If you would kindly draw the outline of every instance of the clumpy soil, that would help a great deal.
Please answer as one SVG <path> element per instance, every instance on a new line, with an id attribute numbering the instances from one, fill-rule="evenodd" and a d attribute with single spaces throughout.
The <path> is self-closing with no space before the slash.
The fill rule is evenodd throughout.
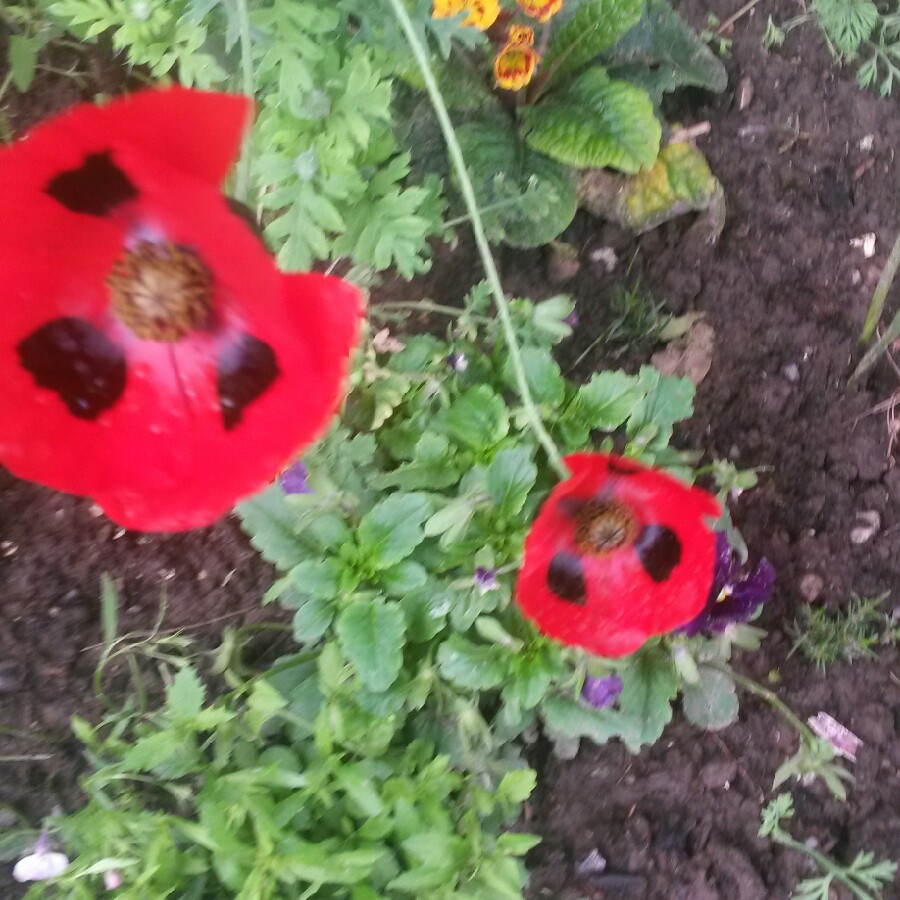
<path id="1" fill-rule="evenodd" d="M 760 621 L 770 631 L 761 653 L 737 656 L 738 670 L 775 687 L 801 718 L 826 710 L 863 739 L 847 804 L 835 803 L 819 785 L 791 787 L 797 812 L 789 827 L 795 836 L 844 861 L 866 848 L 880 857 L 900 858 L 900 653 L 885 647 L 874 660 L 832 666 L 824 676 L 799 654 L 789 657 L 791 625 L 803 604 L 845 605 L 851 591 L 870 596 L 896 587 L 900 555 L 900 478 L 889 415 L 871 410 L 900 389 L 900 377 L 885 363 L 864 385 L 848 387 L 847 378 L 859 354 L 855 343 L 872 289 L 900 225 L 895 147 L 900 145 L 900 116 L 895 103 L 857 90 L 850 73 L 835 68 L 814 23 L 791 32 L 782 48 L 765 53 L 760 42 L 768 15 L 782 21 L 796 11 L 764 0 L 734 27 L 728 91 L 720 97 L 690 92 L 669 112 L 685 124 L 708 120 L 712 129 L 700 145 L 725 189 L 730 213 L 721 240 L 712 248 L 683 220 L 636 239 L 612 226 L 580 215 L 565 237 L 579 251 L 580 271 L 564 285 L 555 281 L 544 252 L 499 251 L 509 291 L 540 298 L 566 289 L 577 298 L 581 325 L 562 351 L 562 364 L 572 366 L 607 325 L 609 297 L 624 278 L 664 301 L 671 312 L 700 311 L 715 331 L 713 369 L 698 389 L 696 415 L 676 436 L 677 443 L 747 467 L 766 466 L 757 489 L 740 496 L 732 510 L 754 553 L 766 555 L 780 571 L 777 594 Z M 78 748 L 68 735 L 69 716 L 99 714 L 90 684 L 100 638 L 99 582 L 109 572 L 121 592 L 122 630 L 151 628 L 165 587 L 168 600 L 165 623 L 208 641 L 224 626 L 259 618 L 259 598 L 273 577 L 230 518 L 190 535 L 146 536 L 122 532 L 84 502 L 0 474 L 0 755 L 35 758 L 0 764 L 0 816 L 12 810 L 34 825 L 56 806 L 77 806 Z M 658 744 L 634 758 L 617 745 L 585 747 L 573 761 L 542 760 L 538 791 L 526 810 L 526 826 L 544 838 L 529 858 L 532 898 L 683 898 L 693 900 L 787 898 L 799 880 L 813 873 L 803 857 L 757 837 L 760 809 L 773 796 L 771 776 L 796 747 L 796 737 L 768 707 L 745 695 L 739 722 L 718 734 L 700 734 L 677 716 Z M 11 92 L 4 105 L 15 131 L 87 93 L 121 84 L 122 71 L 92 54 L 85 85 L 44 76 L 26 99 Z M 466 246 L 440 259 L 424 290 L 447 302 L 458 300 L 461 272 L 478 273 Z M 680 10 L 698 28 L 712 10 L 722 21 L 738 9 L 739 0 L 685 1 Z M 878 529 L 864 544 L 850 542 L 858 513 L 878 513 Z M 594 348 L 573 370 L 581 377 L 611 363 L 608 348 Z M 579 865 L 594 851 L 607 862 L 603 871 L 579 874 Z M 869 259 L 850 241 L 873 231 L 876 253 Z M 735 95 L 744 78 L 753 83 L 753 101 L 741 111 Z M 620 262 L 610 274 L 596 252 L 611 246 Z M 0 896 L 16 896 L 1 872 Z"/>

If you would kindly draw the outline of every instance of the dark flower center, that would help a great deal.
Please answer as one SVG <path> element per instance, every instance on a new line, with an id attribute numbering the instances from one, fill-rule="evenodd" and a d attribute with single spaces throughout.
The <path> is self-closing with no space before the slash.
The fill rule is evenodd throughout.
<path id="1" fill-rule="evenodd" d="M 141 241 L 135 248 L 128 250 L 115 262 L 106 279 L 111 294 L 115 313 L 140 339 L 167 342 L 179 341 L 192 331 L 208 327 L 212 316 L 212 274 L 193 250 L 170 243 Z"/>
<path id="2" fill-rule="evenodd" d="M 576 514 L 575 541 L 580 551 L 595 554 L 604 554 L 626 544 L 633 543 L 638 534 L 638 526 L 631 512 L 624 506 L 616 502 L 594 500 L 583 504 Z"/>

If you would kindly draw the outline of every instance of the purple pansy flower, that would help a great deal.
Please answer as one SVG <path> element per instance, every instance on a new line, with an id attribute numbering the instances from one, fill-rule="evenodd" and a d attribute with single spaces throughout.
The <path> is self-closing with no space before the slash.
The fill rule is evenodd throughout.
<path id="1" fill-rule="evenodd" d="M 458 352 L 452 352 L 447 356 L 446 361 L 449 366 L 454 372 L 459 373 L 465 372 L 468 367 L 468 361 L 464 353 Z"/>
<path id="2" fill-rule="evenodd" d="M 720 633 L 729 625 L 748 621 L 757 607 L 765 603 L 771 598 L 776 578 L 775 570 L 765 558 L 761 558 L 752 570 L 744 572 L 724 533 L 719 533 L 717 537 L 715 571 L 714 581 L 705 607 L 696 618 L 676 630 L 691 637 L 701 632 Z"/>
<path id="3" fill-rule="evenodd" d="M 577 312 L 574 308 L 562 321 L 569 326 L 574 329 L 578 327 L 580 323 L 580 319 Z"/>
<path id="4" fill-rule="evenodd" d="M 582 689 L 581 696 L 584 701 L 597 709 L 603 709 L 613 705 L 623 689 L 623 682 L 618 675 L 613 674 L 605 677 L 586 676 Z"/>
<path id="5" fill-rule="evenodd" d="M 280 485 L 285 494 L 304 494 L 313 493 L 308 484 L 308 471 L 306 466 L 301 461 L 295 462 L 282 472 L 279 478 Z"/>
<path id="6" fill-rule="evenodd" d="M 492 569 L 483 567 L 477 567 L 475 571 L 473 579 L 475 586 L 481 594 L 484 594 L 497 589 L 499 585 L 496 575 L 496 571 Z"/>

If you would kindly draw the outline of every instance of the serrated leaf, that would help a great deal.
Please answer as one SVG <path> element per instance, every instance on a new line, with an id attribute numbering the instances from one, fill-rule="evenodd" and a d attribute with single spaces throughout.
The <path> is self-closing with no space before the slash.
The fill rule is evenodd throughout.
<path id="1" fill-rule="evenodd" d="M 179 670 L 166 690 L 166 712 L 175 723 L 187 723 L 197 715 L 202 708 L 205 698 L 205 688 L 194 670 L 187 665 Z"/>
<path id="2" fill-rule="evenodd" d="M 326 599 L 334 598 L 338 594 L 343 568 L 339 560 L 334 558 L 308 559 L 304 560 L 292 569 L 289 574 L 288 579 L 291 586 L 305 596 Z"/>
<path id="3" fill-rule="evenodd" d="M 624 79 L 645 89 L 658 104 L 663 94 L 683 86 L 693 86 L 716 92 L 722 92 L 727 85 L 727 73 L 723 64 L 704 41 L 686 24 L 666 0 L 646 0 L 642 17 L 604 56 L 603 60 L 614 77 Z"/>
<path id="4" fill-rule="evenodd" d="M 579 4 L 569 4 L 574 14 L 566 16 L 565 11 L 557 15 L 555 25 L 558 30 L 553 36 L 542 63 L 542 71 L 549 73 L 548 85 L 554 85 L 566 75 L 576 71 L 610 47 L 640 20 L 644 0 L 584 0 Z"/>
<path id="5" fill-rule="evenodd" d="M 536 347 L 524 347 L 521 351 L 521 358 L 525 373 L 526 380 L 535 402 L 555 406 L 562 403 L 565 395 L 565 383 L 558 365 L 548 350 Z M 509 360 L 504 370 L 504 379 L 512 388 L 516 388 L 516 379 L 512 365 Z"/>
<path id="6" fill-rule="evenodd" d="M 661 136 L 661 126 L 655 115 L 652 102 L 646 92 L 626 82 L 611 80 L 602 68 L 592 67 L 579 76 L 570 86 L 532 106 L 522 108 L 519 115 L 526 129 L 526 139 L 529 146 L 566 165 L 581 168 L 612 167 L 631 174 L 652 165 L 658 154 Z"/>
<path id="7" fill-rule="evenodd" d="M 700 677 L 696 684 L 685 684 L 682 691 L 682 707 L 685 717 L 692 723 L 702 728 L 712 731 L 720 730 L 732 724 L 737 719 L 739 707 L 734 681 L 726 674 L 702 665 L 698 668 Z"/>
<path id="8" fill-rule="evenodd" d="M 623 687 L 618 699 L 619 709 L 629 717 L 634 727 L 622 733 L 623 739 L 631 752 L 637 752 L 642 745 L 655 743 L 672 717 L 671 703 L 677 692 L 678 683 L 675 669 L 670 656 L 658 649 L 648 649 L 639 652 L 621 673 Z"/>
<path id="9" fill-rule="evenodd" d="M 633 732 L 637 725 L 631 721 L 630 717 L 612 709 L 599 710 L 577 700 L 555 694 L 544 698 L 539 707 L 540 712 L 548 729 L 552 732 L 567 738 L 576 738 L 587 737 L 598 745 L 604 744 L 614 737 L 622 737 L 626 731 Z"/>
<path id="10" fill-rule="evenodd" d="M 242 528 L 250 537 L 251 543 L 265 558 L 282 570 L 289 570 L 301 562 L 306 555 L 296 533 L 297 513 L 286 501 L 286 497 L 278 485 L 274 485 L 254 497 L 237 505 L 236 510 L 241 520 Z"/>
<path id="11" fill-rule="evenodd" d="M 514 517 L 520 513 L 537 478 L 537 468 L 531 458 L 531 452 L 523 446 L 501 450 L 496 454 L 487 469 L 486 474 L 487 489 L 501 517 Z"/>
<path id="12" fill-rule="evenodd" d="M 405 624 L 402 610 L 397 603 L 375 598 L 357 600 L 341 612 L 336 624 L 336 632 L 341 646 L 368 689 L 377 692 L 385 691 L 393 684 L 399 674 L 402 665 L 405 636 Z"/>
<path id="13" fill-rule="evenodd" d="M 496 789 L 496 796 L 501 799 L 514 804 L 524 803 L 531 795 L 536 787 L 537 779 L 537 773 L 531 769 L 516 769 L 505 774 Z"/>
<path id="14" fill-rule="evenodd" d="M 513 246 L 526 248 L 540 246 L 554 239 L 571 223 L 577 208 L 577 196 L 572 176 L 568 169 L 548 157 L 523 147 L 516 131 L 497 122 L 487 123 L 471 123 L 458 128 L 457 134 L 479 205 L 484 211 L 485 224 L 493 240 L 504 240 Z"/>
<path id="15" fill-rule="evenodd" d="M 361 519 L 357 532 L 358 542 L 362 556 L 378 570 L 389 569 L 409 556 L 424 539 L 422 525 L 428 516 L 429 510 L 428 502 L 423 495 L 397 493 L 381 501 Z"/>
<path id="16" fill-rule="evenodd" d="M 296 609 L 292 622 L 293 633 L 296 641 L 301 644 L 307 644 L 316 642 L 325 634 L 333 619 L 335 611 L 333 603 L 328 599 L 313 597 L 305 599 Z"/>
<path id="17" fill-rule="evenodd" d="M 496 647 L 476 644 L 455 633 L 439 647 L 437 658 L 441 673 L 446 679 L 461 687 L 476 690 L 484 690 L 500 685 L 507 674 L 508 668 L 503 655 Z"/>
<path id="18" fill-rule="evenodd" d="M 593 375 L 588 383 L 579 389 L 578 397 L 582 405 L 584 419 L 589 428 L 607 431 L 613 431 L 625 422 L 646 394 L 638 379 L 621 371 L 604 371 Z"/>
<path id="19" fill-rule="evenodd" d="M 695 388 L 689 379 L 670 376 L 661 376 L 653 367 L 643 366 L 639 374 L 639 380 L 646 393 L 636 404 L 628 421 L 628 434 L 640 438 L 645 447 L 666 447 L 671 439 L 674 423 L 687 418 L 692 414 Z"/>
<path id="20" fill-rule="evenodd" d="M 443 416 L 441 421 L 444 429 L 454 440 L 477 451 L 481 451 L 493 447 L 507 435 L 509 430 L 509 421 L 506 403 L 485 384 L 467 391 L 455 401 Z"/>

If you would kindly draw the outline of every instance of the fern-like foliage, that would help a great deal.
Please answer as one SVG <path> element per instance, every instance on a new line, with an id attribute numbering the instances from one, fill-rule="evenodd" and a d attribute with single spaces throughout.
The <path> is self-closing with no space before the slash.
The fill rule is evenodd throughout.
<path id="1" fill-rule="evenodd" d="M 824 31 L 835 51 L 842 59 L 851 60 L 858 55 L 861 44 L 870 38 L 879 22 L 880 17 L 878 9 L 872 0 L 815 0 L 813 8 Z"/>
<path id="2" fill-rule="evenodd" d="M 251 200 L 260 212 L 266 234 L 284 269 L 308 269 L 316 262 L 346 258 L 357 266 L 378 271 L 393 267 L 409 278 L 429 265 L 428 237 L 440 233 L 443 204 L 436 178 L 417 184 L 410 176 L 409 158 L 396 141 L 392 119 L 393 64 L 384 54 L 359 40 L 356 22 L 351 20 L 352 4 L 321 3 L 316 0 L 45 0 L 45 10 L 63 27 L 84 41 L 109 33 L 115 48 L 126 52 L 130 65 L 147 67 L 152 75 L 207 89 L 253 92 L 259 110 L 251 144 Z"/>

